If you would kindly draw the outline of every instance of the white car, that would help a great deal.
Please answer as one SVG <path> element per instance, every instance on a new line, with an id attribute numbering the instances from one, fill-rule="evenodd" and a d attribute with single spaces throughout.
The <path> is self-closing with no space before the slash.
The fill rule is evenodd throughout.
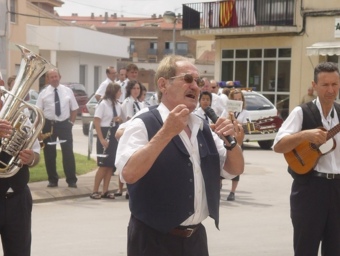
<path id="1" fill-rule="evenodd" d="M 246 104 L 246 109 L 249 113 L 251 119 L 249 123 L 242 126 L 245 128 L 245 137 L 244 141 L 247 142 L 256 141 L 262 149 L 270 149 L 272 145 L 278 130 L 280 127 L 283 121 L 278 115 L 277 109 L 266 97 L 261 94 L 254 91 L 242 91 L 244 95 Z"/>

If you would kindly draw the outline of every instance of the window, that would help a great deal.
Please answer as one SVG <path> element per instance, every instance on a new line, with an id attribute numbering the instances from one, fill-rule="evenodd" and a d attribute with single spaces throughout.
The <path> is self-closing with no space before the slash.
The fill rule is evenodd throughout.
<path id="1" fill-rule="evenodd" d="M 99 86 L 100 82 L 100 75 L 101 67 L 99 66 L 94 66 L 94 89 L 97 90 Z"/>
<path id="2" fill-rule="evenodd" d="M 290 48 L 271 48 L 269 49 L 232 49 L 222 50 L 221 77 L 221 81 L 240 81 L 242 87 L 249 87 L 263 94 L 275 104 L 284 99 L 286 104 L 289 104 L 289 100 L 285 100 L 289 95 L 290 88 L 291 50 Z"/>
<path id="3" fill-rule="evenodd" d="M 173 48 L 173 42 L 165 42 L 165 49 L 170 50 L 174 49 Z"/>
<path id="4" fill-rule="evenodd" d="M 130 54 L 134 53 L 135 51 L 135 42 L 131 40 L 130 41 Z"/>
<path id="5" fill-rule="evenodd" d="M 157 49 L 157 42 L 150 42 L 150 49 L 158 50 Z"/>
<path id="6" fill-rule="evenodd" d="M 16 4 L 16 0 L 10 0 L 10 22 L 15 23 L 16 23 L 16 8 L 17 10 Z"/>
<path id="7" fill-rule="evenodd" d="M 86 85 L 86 80 L 87 66 L 85 65 L 80 65 L 79 68 L 79 83 L 85 85 Z"/>

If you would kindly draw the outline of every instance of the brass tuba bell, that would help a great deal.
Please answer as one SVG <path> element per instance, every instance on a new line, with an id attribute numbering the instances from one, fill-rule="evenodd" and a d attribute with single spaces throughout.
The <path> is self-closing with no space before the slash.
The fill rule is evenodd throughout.
<path id="1" fill-rule="evenodd" d="M 54 66 L 43 58 L 24 47 L 19 45 L 16 46 L 22 51 L 22 59 L 19 71 L 13 87 L 11 91 L 4 90 L 7 95 L 3 106 L 0 112 L 0 119 L 4 119 L 10 122 L 13 128 L 13 131 L 11 137 L 1 139 L 0 152 L 0 178 L 7 178 L 16 174 L 22 166 L 22 164 L 19 158 L 19 152 L 24 149 L 31 148 L 41 131 L 44 125 L 45 121 L 42 111 L 37 107 L 25 101 L 24 100 L 32 85 L 39 77 Z M 34 113 L 35 118 L 30 124 L 29 117 L 23 112 L 26 108 Z"/>

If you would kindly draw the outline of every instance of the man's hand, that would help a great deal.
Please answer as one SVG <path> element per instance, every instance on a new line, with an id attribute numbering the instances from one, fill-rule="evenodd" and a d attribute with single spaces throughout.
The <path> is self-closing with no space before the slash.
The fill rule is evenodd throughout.
<path id="1" fill-rule="evenodd" d="M 31 149 L 25 149 L 21 151 L 20 151 L 19 155 L 19 159 L 20 159 L 22 164 L 31 166 L 34 165 L 35 159 L 35 154 L 33 150 Z"/>
<path id="2" fill-rule="evenodd" d="M 0 120 L 0 138 L 7 138 L 11 137 L 11 136 L 13 132 L 12 128 L 11 123 L 6 120 Z"/>
<path id="3" fill-rule="evenodd" d="M 188 120 L 190 112 L 188 108 L 183 104 L 181 104 L 177 106 L 170 112 L 168 117 L 164 123 L 162 129 L 167 133 L 173 137 L 177 135 L 182 131 L 183 131 L 188 124 Z"/>

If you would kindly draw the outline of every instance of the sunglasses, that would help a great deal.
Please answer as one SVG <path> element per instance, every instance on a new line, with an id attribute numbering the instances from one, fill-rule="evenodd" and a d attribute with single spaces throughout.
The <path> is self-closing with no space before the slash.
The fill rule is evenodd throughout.
<path id="1" fill-rule="evenodd" d="M 169 78 L 171 79 L 182 78 L 183 76 L 183 80 L 187 83 L 192 83 L 194 80 L 198 86 L 199 87 L 203 87 L 205 84 L 204 80 L 199 77 L 197 78 L 195 78 L 191 75 L 193 74 L 184 74 L 182 75 L 176 76 Z"/>

